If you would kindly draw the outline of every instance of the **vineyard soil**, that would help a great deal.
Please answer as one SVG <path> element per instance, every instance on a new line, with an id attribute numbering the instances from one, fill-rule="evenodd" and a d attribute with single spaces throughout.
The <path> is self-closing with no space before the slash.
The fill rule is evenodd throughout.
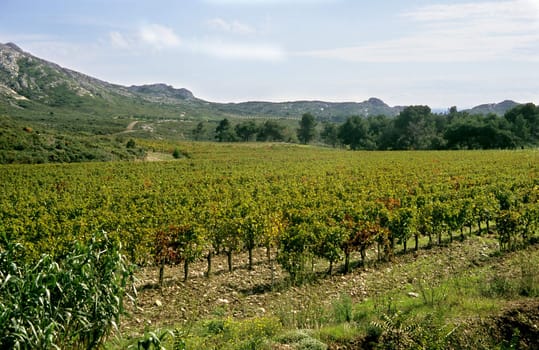
<path id="1" fill-rule="evenodd" d="M 479 290 L 492 271 L 496 274 L 518 274 L 512 261 L 523 256 L 539 258 L 539 246 L 532 246 L 527 251 L 498 255 L 499 247 L 494 237 L 473 235 L 464 241 L 433 248 L 422 247 L 417 253 L 395 255 L 394 262 L 382 263 L 372 263 L 363 268 L 356 267 L 349 275 L 339 271 L 330 276 L 324 274 L 328 266 L 315 266 L 320 278 L 304 285 L 292 287 L 287 284 L 285 273 L 277 268 L 273 288 L 271 287 L 272 275 L 264 249 L 256 250 L 254 268 L 251 272 L 247 270 L 248 257 L 245 253 L 238 256 L 235 270 L 229 274 L 225 255 L 219 255 L 214 260 L 215 266 L 211 278 L 205 277 L 206 265 L 203 261 L 193 264 L 189 281 L 183 283 L 183 269 L 178 266 L 167 268 L 164 287 L 158 288 L 158 274 L 156 268 L 143 268 L 137 272 L 139 294 L 137 305 L 130 308 L 130 315 L 122 321 L 121 333 L 127 339 L 140 337 L 147 328 L 156 329 L 184 327 L 190 328 L 192 324 L 217 317 L 249 320 L 254 317 L 275 316 L 296 327 L 316 329 L 323 326 L 324 313 L 330 312 L 332 305 L 344 295 L 351 298 L 358 313 L 364 312 L 375 313 L 386 308 L 407 309 L 422 309 L 427 302 L 422 293 L 434 292 L 437 287 L 449 283 L 472 283 L 464 287 Z M 510 339 L 515 328 L 521 329 L 520 338 L 528 345 L 536 345 L 539 310 L 539 300 L 532 298 L 507 299 L 503 298 L 480 300 L 473 296 L 468 301 L 458 300 L 462 295 L 444 295 L 439 302 L 447 309 L 445 322 L 480 333 L 488 330 L 490 338 Z M 331 349 L 351 349 L 365 345 L 364 335 L 358 332 L 354 339 L 327 341 Z M 372 249 L 367 254 L 373 256 L 377 253 Z M 359 262 L 359 255 L 354 257 L 353 262 Z M 457 288 L 456 293 L 466 293 Z M 271 348 L 280 349 L 279 344 Z M 456 291 L 451 288 L 445 293 Z"/>

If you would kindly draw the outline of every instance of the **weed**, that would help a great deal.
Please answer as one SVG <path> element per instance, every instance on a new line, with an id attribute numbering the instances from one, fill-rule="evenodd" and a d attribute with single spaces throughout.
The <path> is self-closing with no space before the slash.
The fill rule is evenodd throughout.
<path id="1" fill-rule="evenodd" d="M 225 321 L 221 319 L 213 319 L 215 320 L 210 320 L 206 322 L 206 326 L 207 334 L 210 335 L 215 335 L 223 333 L 225 330 Z"/>
<path id="2" fill-rule="evenodd" d="M 293 328 L 302 329 L 307 328 L 316 329 L 329 322 L 328 310 L 327 309 L 323 302 L 313 295 L 313 297 L 309 299 L 294 303 L 294 302 L 279 307 L 275 310 L 275 314 L 279 317 L 280 321 L 285 328 Z"/>
<path id="3" fill-rule="evenodd" d="M 373 299 L 373 303 L 374 311 L 384 313 L 391 313 L 396 311 L 395 299 L 394 295 L 393 295 L 389 293 L 385 293 L 381 294 L 381 293 L 376 295 Z"/>
<path id="4" fill-rule="evenodd" d="M 344 323 L 336 325 L 325 327 L 319 330 L 319 336 L 321 340 L 327 340 L 325 341 L 344 343 L 349 342 L 355 339 L 359 336 L 360 332 L 358 328 L 354 326 L 349 323 Z"/>
<path id="5" fill-rule="evenodd" d="M 434 285 L 434 282 L 429 282 L 418 278 L 416 286 L 419 291 L 422 298 L 423 303 L 428 306 L 433 307 L 439 307 L 443 306 L 446 302 L 448 297 L 448 287 L 443 285 L 438 286 Z"/>
<path id="6" fill-rule="evenodd" d="M 346 294 L 342 294 L 339 299 L 335 300 L 333 303 L 333 313 L 335 322 L 339 323 L 342 322 L 352 322 L 353 306 L 352 300 L 350 296 Z"/>
<path id="7" fill-rule="evenodd" d="M 417 334 L 421 332 L 420 324 L 409 321 L 401 312 L 396 312 L 391 314 L 386 313 L 381 315 L 381 321 L 371 323 L 373 326 L 381 330 L 381 334 L 379 343 L 382 349 L 392 349 L 396 350 L 401 349 L 409 349 L 417 345 L 416 338 Z"/>
<path id="8" fill-rule="evenodd" d="M 173 335 L 173 331 L 165 330 L 159 333 L 151 331 L 147 331 L 142 338 L 138 340 L 136 346 L 137 350 L 149 350 L 153 349 L 158 350 L 166 350 L 164 346 L 164 339 L 168 336 Z M 134 348 L 136 345 L 129 345 L 128 349 Z"/>

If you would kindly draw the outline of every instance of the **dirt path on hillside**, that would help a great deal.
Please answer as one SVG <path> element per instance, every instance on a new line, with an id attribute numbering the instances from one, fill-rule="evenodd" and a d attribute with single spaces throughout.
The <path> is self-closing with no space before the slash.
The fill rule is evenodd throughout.
<path id="1" fill-rule="evenodd" d="M 123 132 L 129 132 L 133 131 L 133 129 L 138 122 L 139 121 L 134 121 L 130 123 L 129 123 L 125 131 Z"/>

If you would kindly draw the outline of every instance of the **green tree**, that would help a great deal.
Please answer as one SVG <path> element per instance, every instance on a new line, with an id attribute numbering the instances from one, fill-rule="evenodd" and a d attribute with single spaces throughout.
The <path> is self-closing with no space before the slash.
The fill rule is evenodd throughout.
<path id="1" fill-rule="evenodd" d="M 173 228 L 173 232 L 176 234 L 177 249 L 180 259 L 184 264 L 184 283 L 188 280 L 190 264 L 196 261 L 203 253 L 205 240 L 197 229 L 192 225 L 188 224 L 179 226 Z"/>
<path id="2" fill-rule="evenodd" d="M 449 126 L 445 128 L 444 137 L 447 142 L 447 148 L 454 149 L 492 149 L 503 148 L 501 149 L 514 148 L 518 140 L 510 129 L 510 122 L 495 115 L 488 115 L 486 116 L 466 116 L 462 118 L 458 118 L 452 122 Z"/>
<path id="3" fill-rule="evenodd" d="M 373 144 L 370 137 L 367 123 L 364 118 L 358 116 L 354 116 L 347 119 L 346 122 L 339 127 L 339 131 L 338 133 L 340 141 L 345 145 L 349 145 L 352 150 L 363 149 L 367 149 L 372 148 Z"/>
<path id="4" fill-rule="evenodd" d="M 334 147 L 335 147 L 340 144 L 339 137 L 339 130 L 336 124 L 331 122 L 325 122 L 323 126 L 323 128 L 320 134 L 321 138 L 322 138 L 323 142 Z"/>
<path id="5" fill-rule="evenodd" d="M 200 121 L 202 122 L 197 123 L 196 127 L 192 130 L 193 139 L 196 141 L 199 141 L 203 139 L 204 138 L 205 130 L 205 126 L 204 122 Z"/>
<path id="6" fill-rule="evenodd" d="M 374 116 L 370 116 L 366 119 L 368 126 L 368 133 L 372 141 L 373 147 L 371 148 L 378 149 L 385 149 L 390 148 L 390 145 L 393 139 L 393 135 L 387 135 L 392 129 L 391 119 L 383 115 L 378 115 Z"/>
<path id="7" fill-rule="evenodd" d="M 315 226 L 314 214 L 306 209 L 297 209 L 291 210 L 286 213 L 286 218 L 287 224 L 279 236 L 279 249 L 277 259 L 283 269 L 289 273 L 291 284 L 299 284 L 303 282 L 307 276 L 306 266 L 308 261 L 313 258 L 316 248 L 316 230 L 312 230 Z"/>
<path id="8" fill-rule="evenodd" d="M 305 113 L 302 117 L 299 128 L 297 131 L 297 136 L 301 143 L 306 144 L 310 142 L 315 138 L 316 134 L 316 129 L 317 123 L 314 116 L 309 113 Z"/>
<path id="9" fill-rule="evenodd" d="M 301 284 L 305 278 L 306 266 L 308 259 L 312 255 L 311 248 L 313 245 L 313 238 L 314 234 L 312 231 L 309 223 L 304 222 L 295 225 L 291 225 L 286 228 L 279 238 L 279 251 L 277 256 L 277 260 L 281 265 L 290 275 L 290 280 L 293 285 Z"/>
<path id="10" fill-rule="evenodd" d="M 225 118 L 225 119 L 221 120 L 219 124 L 216 128 L 216 139 L 220 142 L 231 142 L 236 141 L 236 135 L 233 128 L 232 128 L 229 120 Z"/>
<path id="11" fill-rule="evenodd" d="M 539 108 L 532 103 L 529 103 L 520 105 L 513 108 L 505 113 L 504 118 L 511 123 L 511 128 L 516 136 L 518 137 L 521 144 L 535 144 L 539 143 Z"/>
<path id="12" fill-rule="evenodd" d="M 247 121 L 236 125 L 235 127 L 235 131 L 237 135 L 241 140 L 246 142 L 254 140 L 256 137 L 257 132 L 258 134 L 259 129 L 258 125 L 253 121 Z"/>
<path id="13" fill-rule="evenodd" d="M 395 143 L 395 148 L 402 149 L 429 149 L 432 145 L 432 140 L 436 137 L 434 120 L 431 113 L 431 109 L 427 106 L 408 106 L 395 119 L 394 126 L 399 136 Z"/>
<path id="14" fill-rule="evenodd" d="M 244 248 L 248 250 L 248 266 L 249 270 L 253 270 L 253 251 L 260 242 L 264 231 L 264 222 L 258 212 L 257 207 L 254 202 L 246 198 L 244 198 L 235 204 L 233 213 L 235 226 L 233 234 L 237 234 L 242 243 Z"/>
<path id="15" fill-rule="evenodd" d="M 275 121 L 267 120 L 262 126 L 258 134 L 257 139 L 260 141 L 285 141 L 285 126 Z"/>

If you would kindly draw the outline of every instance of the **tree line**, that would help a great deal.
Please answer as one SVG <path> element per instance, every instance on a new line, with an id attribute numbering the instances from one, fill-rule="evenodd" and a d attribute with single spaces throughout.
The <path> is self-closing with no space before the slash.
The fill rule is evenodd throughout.
<path id="1" fill-rule="evenodd" d="M 515 106 L 500 117 L 494 114 L 476 115 L 463 111 L 458 111 L 456 107 L 451 107 L 445 114 L 433 113 L 430 107 L 418 105 L 406 107 L 395 118 L 382 115 L 370 116 L 350 116 L 341 124 L 318 120 L 310 113 L 304 113 L 296 130 L 279 120 L 269 120 L 262 123 L 253 120 L 243 121 L 234 124 L 227 118 L 220 121 L 213 133 L 215 141 L 224 142 L 274 141 L 324 144 L 334 147 L 345 147 L 354 150 L 422 150 L 453 149 L 509 149 L 539 146 L 539 107 L 531 103 Z M 193 139 L 201 139 L 204 126 L 201 121 L 193 131 Z"/>

